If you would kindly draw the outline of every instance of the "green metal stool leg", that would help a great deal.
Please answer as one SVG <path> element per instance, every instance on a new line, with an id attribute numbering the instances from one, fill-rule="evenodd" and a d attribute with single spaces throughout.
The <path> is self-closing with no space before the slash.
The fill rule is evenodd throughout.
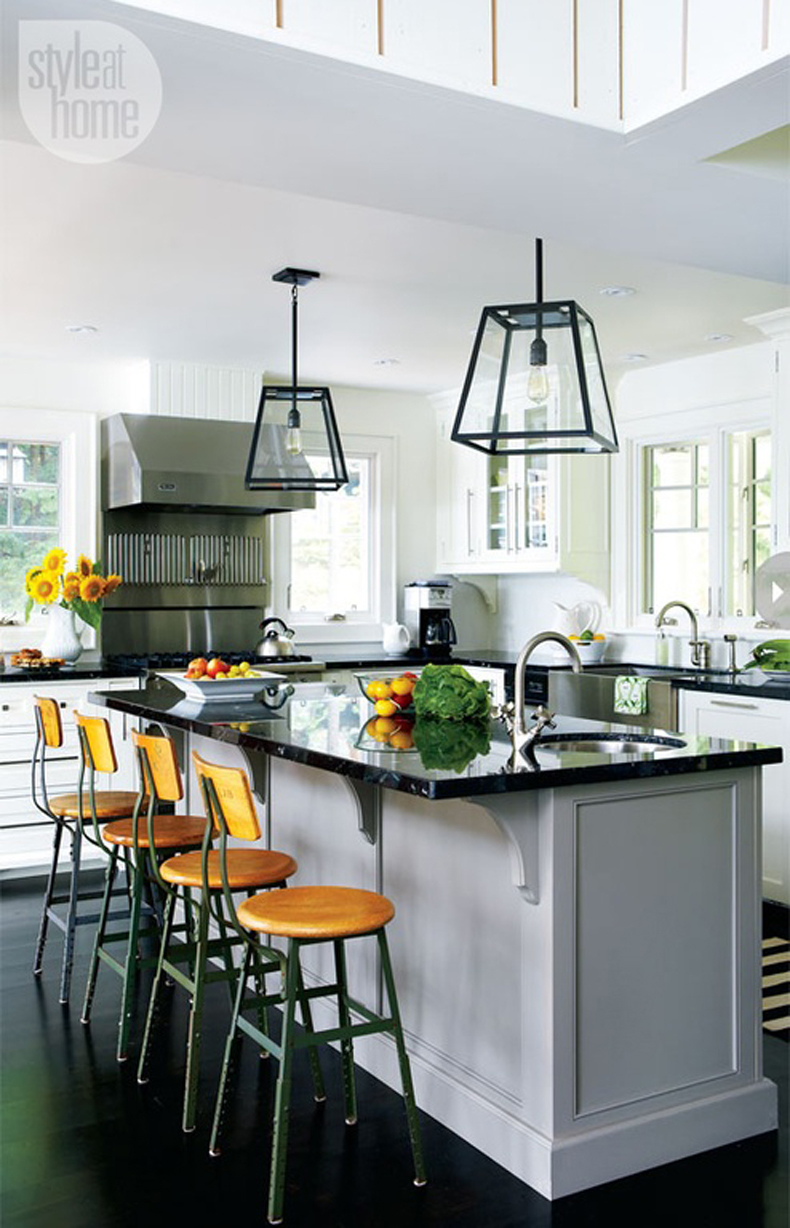
<path id="1" fill-rule="evenodd" d="M 127 1060 L 133 998 L 137 975 L 138 950 L 143 886 L 141 873 L 127 863 L 127 871 L 130 876 L 131 902 L 128 935 L 122 985 L 121 1006 L 116 1054 L 117 1061 L 122 1062 Z"/>
<path id="2" fill-rule="evenodd" d="M 192 1000 L 189 1019 L 187 1050 L 185 1094 L 182 1121 L 183 1132 L 192 1132 L 195 1128 L 199 1070 L 199 1060 L 202 1032 L 202 1022 L 207 956 L 207 949 L 209 925 L 209 911 L 207 898 L 203 897 L 199 906 L 197 940 L 195 949 L 194 970 L 192 989 Z"/>
<path id="3" fill-rule="evenodd" d="M 78 896 L 78 886 L 81 856 L 81 832 L 78 821 L 72 836 L 71 853 L 71 873 L 64 939 L 64 944 L 59 1003 L 65 1005 L 69 1000 L 71 978 L 73 965 Z"/>
<path id="4" fill-rule="evenodd" d="M 402 1085 L 415 1171 L 414 1184 L 421 1187 L 427 1180 L 422 1152 L 421 1135 L 409 1061 L 404 1041 L 395 985 L 385 931 L 381 929 L 377 934 L 382 969 L 393 1026 L 393 1032 L 397 1049 Z"/>
<path id="5" fill-rule="evenodd" d="M 83 1024 L 89 1024 L 100 959 L 100 952 L 104 939 L 111 902 L 112 893 L 117 871 L 118 848 L 113 846 L 110 850 L 107 867 L 105 873 L 105 888 L 93 946 L 81 1018 Z"/>
<path id="6" fill-rule="evenodd" d="M 268 1203 L 268 1219 L 271 1224 L 282 1223 L 285 1182 L 293 1053 L 295 1034 L 295 1013 L 299 982 L 299 941 L 289 938 L 287 956 L 287 968 L 281 1040 L 281 1053 L 275 1099 L 274 1128 Z"/>
<path id="7" fill-rule="evenodd" d="M 347 1033 L 341 1037 L 341 1045 L 345 1114 L 346 1125 L 354 1125 L 357 1121 L 357 1107 L 353 1052 L 353 1041 L 351 1035 Z M 333 943 L 336 975 L 338 987 L 337 995 L 339 1022 L 341 1029 L 349 1029 L 351 1021 L 347 1000 L 347 980 L 344 941 L 336 938 Z"/>
<path id="8" fill-rule="evenodd" d="M 42 971 L 43 956 L 47 937 L 50 915 L 55 888 L 55 883 L 58 866 L 60 847 L 62 839 L 63 827 L 60 822 L 54 822 L 52 861 L 50 869 L 44 898 L 33 966 L 33 974 L 39 976 Z"/>
<path id="9" fill-rule="evenodd" d="M 308 1049 L 308 1055 L 314 1087 L 314 1098 L 317 1103 L 323 1103 L 326 1099 L 326 1093 L 318 1053 L 318 1045 L 310 1045 Z M 313 1033 L 314 1029 L 310 1004 L 305 991 L 304 981 L 300 960 L 298 966 L 298 989 L 304 1027 L 307 1033 Z"/>
<path id="10" fill-rule="evenodd" d="M 234 1050 L 240 1038 L 237 1029 L 238 1021 L 254 954 L 253 948 L 248 944 L 239 970 L 231 1022 L 226 1042 L 209 1145 L 209 1154 L 216 1157 L 222 1152 L 219 1145 L 221 1132 L 225 1116 L 226 1097 L 231 1076 Z"/>
<path id="11" fill-rule="evenodd" d="M 165 905 L 159 956 L 150 996 L 138 1065 L 137 1079 L 140 1084 L 148 1082 L 147 1068 L 151 1042 L 158 1006 L 158 1001 L 164 975 L 164 970 L 174 918 L 176 899 L 175 893 L 171 892 L 167 897 Z"/>

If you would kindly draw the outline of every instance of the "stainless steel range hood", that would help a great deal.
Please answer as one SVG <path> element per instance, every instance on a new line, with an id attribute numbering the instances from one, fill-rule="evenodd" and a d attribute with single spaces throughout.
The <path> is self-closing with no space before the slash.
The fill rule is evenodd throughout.
<path id="1" fill-rule="evenodd" d="M 102 421 L 102 505 L 104 510 L 131 509 L 158 511 L 185 509 L 227 513 L 261 514 L 296 510 L 316 506 L 313 492 L 247 491 L 244 479 L 253 430 L 252 424 L 150 415 L 117 414 Z"/>

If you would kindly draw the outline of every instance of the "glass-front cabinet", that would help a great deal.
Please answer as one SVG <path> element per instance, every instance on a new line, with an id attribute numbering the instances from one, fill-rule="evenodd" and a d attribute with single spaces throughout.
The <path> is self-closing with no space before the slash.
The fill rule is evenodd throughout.
<path id="1" fill-rule="evenodd" d="M 542 455 L 495 457 L 453 442 L 450 437 L 458 397 L 433 397 L 438 413 L 437 464 L 437 571 L 459 574 L 495 574 L 564 571 L 609 592 L 609 461 L 607 456 L 574 456 Z"/>

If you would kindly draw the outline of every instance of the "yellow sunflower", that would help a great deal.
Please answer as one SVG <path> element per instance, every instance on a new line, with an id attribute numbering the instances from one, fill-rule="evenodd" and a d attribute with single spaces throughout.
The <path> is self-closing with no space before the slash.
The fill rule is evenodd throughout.
<path id="1" fill-rule="evenodd" d="M 26 591 L 29 596 L 33 596 L 32 585 L 35 578 L 41 574 L 43 570 L 41 567 L 35 567 L 28 570 L 25 579 L 25 587 Z"/>
<path id="2" fill-rule="evenodd" d="M 43 604 L 48 604 L 57 600 L 60 594 L 59 575 L 42 569 L 31 582 L 30 593 L 34 600 Z"/>
<path id="3" fill-rule="evenodd" d="M 105 578 L 104 591 L 104 595 L 111 593 L 122 583 L 122 576 L 115 574 L 110 574 Z"/>
<path id="4" fill-rule="evenodd" d="M 91 574 L 81 581 L 79 596 L 86 602 L 95 602 L 103 596 L 104 590 L 104 581 L 102 577 L 98 575 Z"/>
<path id="5" fill-rule="evenodd" d="M 81 580 L 78 576 L 71 575 L 64 578 L 63 583 L 63 594 L 65 601 L 70 602 L 80 597 Z"/>
<path id="6" fill-rule="evenodd" d="M 91 576 L 93 571 L 93 563 L 87 556 L 79 555 L 76 567 L 77 572 L 82 579 L 84 579 Z"/>
<path id="7" fill-rule="evenodd" d="M 66 555 L 66 551 L 60 548 L 53 548 L 45 556 L 42 566 L 43 570 L 58 574 L 62 573 L 65 567 Z"/>

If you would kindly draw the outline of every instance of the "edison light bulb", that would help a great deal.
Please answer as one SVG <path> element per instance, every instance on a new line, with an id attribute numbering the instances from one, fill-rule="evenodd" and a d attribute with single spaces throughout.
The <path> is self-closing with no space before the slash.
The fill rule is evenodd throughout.
<path id="1" fill-rule="evenodd" d="M 300 429 L 301 423 L 299 411 L 295 409 L 291 409 L 287 417 L 285 447 L 288 454 L 294 456 L 301 454 L 302 448 L 301 430 Z"/>
<path id="2" fill-rule="evenodd" d="M 549 381 L 547 367 L 547 350 L 546 343 L 543 338 L 538 336 L 533 341 L 530 347 L 530 367 L 527 385 L 527 396 L 533 403 L 540 404 L 546 401 L 549 395 Z"/>

